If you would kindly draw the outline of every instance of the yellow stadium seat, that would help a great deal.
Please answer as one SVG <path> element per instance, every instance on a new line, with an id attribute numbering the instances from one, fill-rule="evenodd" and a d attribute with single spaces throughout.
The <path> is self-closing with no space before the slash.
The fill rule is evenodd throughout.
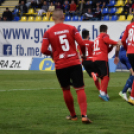
<path id="1" fill-rule="evenodd" d="M 43 21 L 49 21 L 49 18 L 46 16 L 44 16 L 43 19 Z"/>
<path id="2" fill-rule="evenodd" d="M 36 12 L 38 12 L 40 9 L 41 8 L 36 8 Z"/>
<path id="3" fill-rule="evenodd" d="M 133 15 L 128 15 L 127 18 L 128 21 L 131 21 L 133 19 Z"/>
<path id="4" fill-rule="evenodd" d="M 125 5 L 123 0 L 118 0 L 114 6 L 124 6 Z"/>
<path id="5" fill-rule="evenodd" d="M 50 21 L 53 21 L 52 15 L 50 18 Z"/>
<path id="6" fill-rule="evenodd" d="M 29 16 L 31 17 L 28 17 L 28 21 L 34 21 L 34 17 L 33 16 Z"/>
<path id="7" fill-rule="evenodd" d="M 21 21 L 27 21 L 27 17 L 26 16 L 22 16 L 20 20 Z"/>
<path id="8" fill-rule="evenodd" d="M 35 21 L 41 21 L 42 20 L 41 16 L 36 16 Z"/>
<path id="9" fill-rule="evenodd" d="M 33 10 L 32 8 L 27 11 L 29 12 L 25 14 L 31 15 L 34 14 L 34 8 Z"/>
<path id="10" fill-rule="evenodd" d="M 123 12 L 123 7 L 119 7 L 116 13 L 117 14 L 119 14 Z"/>
<path id="11" fill-rule="evenodd" d="M 118 21 L 125 21 L 126 19 L 125 15 L 120 15 Z"/>

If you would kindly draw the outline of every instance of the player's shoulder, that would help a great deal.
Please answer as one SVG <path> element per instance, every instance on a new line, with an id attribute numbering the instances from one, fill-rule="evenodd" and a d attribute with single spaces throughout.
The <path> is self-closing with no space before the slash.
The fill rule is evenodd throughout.
<path id="1" fill-rule="evenodd" d="M 134 29 L 134 23 L 131 23 L 127 25 L 127 28 L 129 28 L 133 27 Z"/>
<path id="2" fill-rule="evenodd" d="M 85 45 L 88 44 L 89 44 L 89 40 L 87 40 L 83 39 L 83 41 Z"/>
<path id="3" fill-rule="evenodd" d="M 93 45 L 95 43 L 93 41 L 89 40 L 88 41 L 89 45 Z"/>
<path id="4" fill-rule="evenodd" d="M 83 40 L 84 44 L 94 45 L 93 44 L 95 43 L 93 41 L 89 40 Z"/>
<path id="5" fill-rule="evenodd" d="M 71 27 L 73 26 L 65 23 L 62 23 L 62 25 L 70 27 Z"/>
<path id="6" fill-rule="evenodd" d="M 64 23 L 60 24 L 61 27 L 64 27 L 73 28 L 74 26 Z"/>
<path id="7" fill-rule="evenodd" d="M 67 24 L 63 23 L 64 26 L 71 30 L 77 29 L 74 27 L 76 26 L 74 26 Z"/>
<path id="8" fill-rule="evenodd" d="M 100 36 L 103 38 L 108 37 L 110 36 L 106 33 L 101 33 Z"/>

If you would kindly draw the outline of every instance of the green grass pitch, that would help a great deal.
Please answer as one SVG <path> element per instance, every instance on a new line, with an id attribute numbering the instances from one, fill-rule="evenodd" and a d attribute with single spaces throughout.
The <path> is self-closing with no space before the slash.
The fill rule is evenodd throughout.
<path id="1" fill-rule="evenodd" d="M 92 79 L 88 77 L 87 73 L 84 73 L 85 89 L 87 95 L 88 109 L 87 116 L 94 122 L 91 124 L 82 124 L 81 121 L 80 112 L 77 101 L 77 97 L 74 89 L 71 87 L 71 91 L 74 97 L 75 104 L 75 108 L 78 116 L 78 121 L 69 121 L 64 118 L 69 114 L 67 109 L 63 100 L 62 92 L 56 77 L 55 72 L 33 71 L 0 71 L 0 134 L 134 134 L 134 107 L 130 105 L 119 97 L 118 93 L 121 91 L 128 77 L 129 73 L 111 73 L 110 75 L 111 77 L 108 89 L 108 93 L 110 97 L 110 102 L 104 102 L 98 98 L 99 93 L 95 87 Z"/>

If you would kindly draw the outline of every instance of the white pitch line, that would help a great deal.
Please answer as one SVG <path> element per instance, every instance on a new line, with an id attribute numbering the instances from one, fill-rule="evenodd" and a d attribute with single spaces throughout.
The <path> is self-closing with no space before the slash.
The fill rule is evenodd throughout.
<path id="1" fill-rule="evenodd" d="M 59 88 L 43 88 L 39 89 L 14 89 L 4 90 L 0 90 L 0 92 L 11 91 L 27 91 L 34 90 L 38 90 L 49 89 L 47 90 L 52 89 L 61 89 Z"/>
<path id="2" fill-rule="evenodd" d="M 44 88 L 30 89 L 12 89 L 4 90 L 0 90 L 0 92 L 13 91 L 26 91 L 39 90 L 47 90 L 51 89 L 49 90 L 62 89 L 60 87 L 58 88 Z M 118 86 L 114 85 L 116 86 L 113 85 L 111 85 L 107 87 L 113 87 L 111 88 L 118 87 L 123 87 L 119 85 Z M 86 90 L 90 89 L 95 86 L 89 86 L 91 87 L 86 87 L 87 89 Z"/>

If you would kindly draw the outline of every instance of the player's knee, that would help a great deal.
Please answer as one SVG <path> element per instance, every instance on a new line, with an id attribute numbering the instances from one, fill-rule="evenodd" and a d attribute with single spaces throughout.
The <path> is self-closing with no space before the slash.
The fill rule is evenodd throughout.
<path id="1" fill-rule="evenodd" d="M 62 90 L 70 90 L 70 86 L 65 86 L 67 87 L 62 87 Z"/>
<path id="2" fill-rule="evenodd" d="M 80 90 L 84 90 L 84 86 L 80 87 L 75 87 L 73 88 L 77 91 Z"/>

